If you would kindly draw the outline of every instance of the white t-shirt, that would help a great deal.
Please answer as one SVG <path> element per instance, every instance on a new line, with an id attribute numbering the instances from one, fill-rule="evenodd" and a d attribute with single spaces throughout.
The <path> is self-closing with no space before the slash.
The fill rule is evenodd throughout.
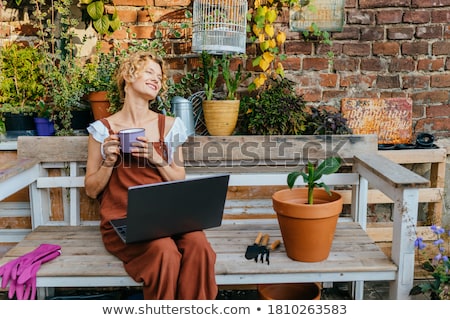
<path id="1" fill-rule="evenodd" d="M 188 139 L 187 130 L 181 118 L 176 117 L 172 127 L 164 138 L 164 142 L 166 143 L 168 151 L 168 163 L 170 164 L 173 160 L 173 155 L 177 148 L 184 143 Z M 109 136 L 109 132 L 107 128 L 99 119 L 88 126 L 87 130 L 93 137 L 98 142 L 103 144 L 104 140 Z M 103 158 L 105 158 L 103 154 L 103 148 L 101 148 Z"/>

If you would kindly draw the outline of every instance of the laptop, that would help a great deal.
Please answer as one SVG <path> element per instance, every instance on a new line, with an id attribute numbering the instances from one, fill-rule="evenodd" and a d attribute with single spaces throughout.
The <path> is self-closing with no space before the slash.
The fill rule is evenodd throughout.
<path id="1" fill-rule="evenodd" d="M 128 191 L 128 200 L 127 217 L 123 219 L 111 220 L 111 224 L 123 241 L 127 244 L 181 234 L 220 226 L 222 222 L 223 213 L 228 186 L 229 174 L 207 176 L 182 180 L 157 183 L 130 187 Z"/>

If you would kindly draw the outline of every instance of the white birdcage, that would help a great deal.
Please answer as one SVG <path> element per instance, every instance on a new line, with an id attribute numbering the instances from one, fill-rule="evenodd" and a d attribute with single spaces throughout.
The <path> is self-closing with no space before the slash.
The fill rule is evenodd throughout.
<path id="1" fill-rule="evenodd" d="M 212 54 L 241 53 L 245 53 L 246 49 L 246 16 L 248 7 L 247 0 L 194 0 L 193 9 L 193 24 L 192 51 L 199 53 L 206 51 Z"/>

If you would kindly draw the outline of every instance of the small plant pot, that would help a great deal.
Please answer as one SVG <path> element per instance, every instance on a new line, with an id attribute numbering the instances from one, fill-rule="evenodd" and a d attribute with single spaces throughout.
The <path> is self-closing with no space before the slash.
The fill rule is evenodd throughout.
<path id="1" fill-rule="evenodd" d="M 34 120 L 36 128 L 37 135 L 40 136 L 53 136 L 55 133 L 54 122 L 46 118 L 39 117 L 35 117 Z"/>
<path id="2" fill-rule="evenodd" d="M 280 284 L 259 284 L 257 287 L 258 294 L 261 300 L 320 300 L 321 296 L 321 285 L 317 283 L 284 283 Z"/>
<path id="3" fill-rule="evenodd" d="M 100 119 L 105 118 L 111 115 L 109 111 L 110 103 L 107 97 L 107 91 L 101 91 L 97 92 L 93 92 L 89 93 L 88 98 L 88 100 L 91 106 L 93 115 L 95 120 L 99 120 Z"/>
<path id="4" fill-rule="evenodd" d="M 279 225 L 287 255 L 293 260 L 305 262 L 319 262 L 327 259 L 330 252 L 336 228 L 338 218 L 343 209 L 343 200 L 340 194 L 332 191 L 331 197 L 324 189 L 314 189 L 314 199 L 315 203 L 312 205 L 307 204 L 307 200 L 308 188 L 295 188 L 293 189 L 285 189 L 275 192 L 272 197 L 273 206 L 276 213 Z"/>

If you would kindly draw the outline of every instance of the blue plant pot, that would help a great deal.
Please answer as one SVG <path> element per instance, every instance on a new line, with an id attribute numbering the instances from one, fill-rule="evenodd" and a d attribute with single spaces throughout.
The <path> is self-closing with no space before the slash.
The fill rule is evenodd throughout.
<path id="1" fill-rule="evenodd" d="M 55 133 L 54 123 L 48 119 L 46 118 L 35 117 L 34 120 L 36 128 L 37 135 L 40 136 L 53 136 Z"/>

